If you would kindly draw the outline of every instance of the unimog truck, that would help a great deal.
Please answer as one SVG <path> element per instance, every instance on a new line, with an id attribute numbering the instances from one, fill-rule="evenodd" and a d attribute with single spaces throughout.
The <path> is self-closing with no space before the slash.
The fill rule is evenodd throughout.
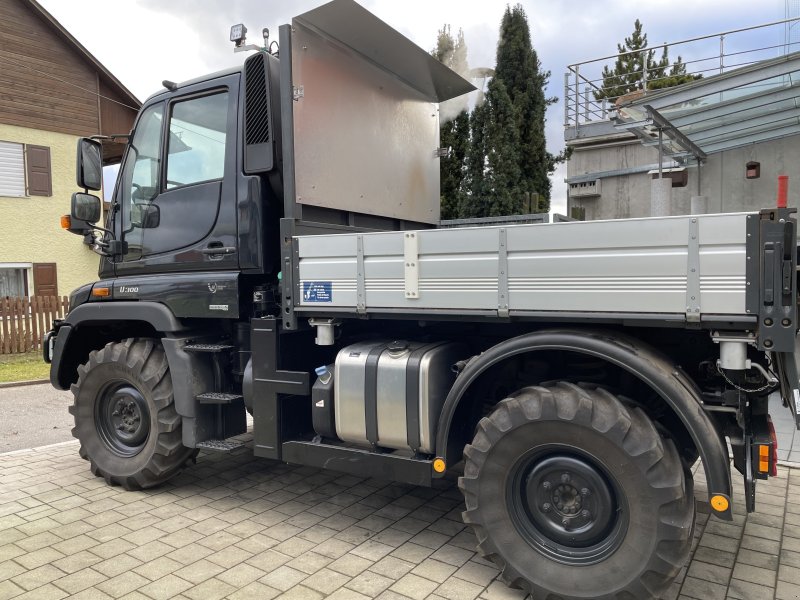
<path id="1" fill-rule="evenodd" d="M 424 486 L 455 472 L 466 502 L 463 520 L 475 530 L 479 551 L 498 566 L 505 581 L 543 599 L 659 597 L 687 561 L 696 517 L 691 467 L 701 459 L 713 518 L 731 520 L 734 485 L 747 511 L 755 510 L 756 482 L 777 473 L 776 439 L 768 413 L 768 396 L 776 393 L 794 414 L 798 411 L 796 237 L 795 210 L 779 207 L 749 212 L 605 221 L 439 227 L 439 103 L 473 90 L 473 86 L 351 0 L 334 0 L 279 27 L 279 47 L 250 53 L 243 66 L 178 84 L 168 82 L 144 103 L 126 145 L 112 199 L 101 228 L 101 201 L 88 191 L 101 189 L 103 145 L 121 141 L 95 138 L 78 141 L 77 192 L 63 224 L 101 254 L 98 281 L 72 291 L 67 318 L 55 322 L 44 348 L 54 387 L 73 390 L 74 434 L 94 474 L 130 490 L 157 486 L 178 472 L 200 451 L 230 452 L 252 416 L 253 453 L 258 457 Z"/>

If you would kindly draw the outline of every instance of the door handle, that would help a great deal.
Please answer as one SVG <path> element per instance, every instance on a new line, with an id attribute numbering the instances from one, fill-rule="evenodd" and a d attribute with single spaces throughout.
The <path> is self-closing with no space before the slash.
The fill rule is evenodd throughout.
<path id="1" fill-rule="evenodd" d="M 236 253 L 236 247 L 213 246 L 209 246 L 209 247 L 201 249 L 201 253 L 208 255 L 227 255 Z"/>

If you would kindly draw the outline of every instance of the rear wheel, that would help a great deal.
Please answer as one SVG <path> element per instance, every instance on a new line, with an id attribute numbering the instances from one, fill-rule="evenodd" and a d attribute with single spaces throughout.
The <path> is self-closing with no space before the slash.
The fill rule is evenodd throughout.
<path id="1" fill-rule="evenodd" d="M 71 433 L 81 441 L 80 455 L 91 463 L 91 470 L 95 475 L 104 477 L 108 483 L 121 485 L 129 490 L 147 488 L 163 482 L 180 470 L 189 459 L 196 455 L 196 450 L 182 446 L 181 419 L 174 408 L 172 384 L 165 354 L 160 344 L 153 339 L 127 339 L 120 342 L 111 342 L 101 349 L 90 353 L 88 361 L 78 368 L 79 380 L 71 388 L 75 401 L 69 409 L 76 423 Z"/>
<path id="2" fill-rule="evenodd" d="M 497 564 L 506 583 L 524 589 L 539 600 L 656 598 L 665 590 L 688 558 L 695 515 L 691 476 L 685 473 L 673 442 L 661 437 L 641 409 L 626 407 L 620 399 L 602 389 L 588 389 L 564 382 L 548 387 L 526 387 L 500 403 L 490 415 L 480 421 L 473 443 L 465 448 L 465 470 L 458 483 L 466 499 L 465 521 L 475 529 L 481 553 Z"/>

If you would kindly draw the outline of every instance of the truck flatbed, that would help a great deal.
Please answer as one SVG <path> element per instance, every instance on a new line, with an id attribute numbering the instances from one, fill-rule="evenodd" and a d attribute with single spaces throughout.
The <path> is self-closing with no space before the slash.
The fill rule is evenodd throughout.
<path id="1" fill-rule="evenodd" d="M 630 319 L 655 316 L 683 322 L 727 319 L 748 321 L 757 309 L 748 304 L 747 284 L 757 273 L 749 266 L 748 223 L 757 224 L 759 213 L 738 213 L 586 222 L 571 222 L 389 232 L 302 236 L 295 237 L 299 266 L 296 312 L 342 311 L 368 313 L 395 312 L 420 313 L 443 311 L 490 316 L 562 316 L 567 312 L 592 314 L 628 314 Z"/>

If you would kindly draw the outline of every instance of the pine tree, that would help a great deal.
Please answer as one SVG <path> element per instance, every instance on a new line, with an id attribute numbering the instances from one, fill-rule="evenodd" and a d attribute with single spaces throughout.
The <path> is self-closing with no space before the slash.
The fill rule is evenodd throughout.
<path id="1" fill-rule="evenodd" d="M 440 147 L 448 148 L 448 154 L 440 159 L 441 219 L 459 218 L 460 196 L 464 174 L 464 164 L 469 143 L 469 120 L 467 98 L 462 96 L 440 104 Z M 463 76 L 468 73 L 467 50 L 462 29 L 454 39 L 448 24 L 438 31 L 436 48 L 430 52 L 439 61 Z"/>
<path id="2" fill-rule="evenodd" d="M 594 92 L 595 99 L 600 100 L 605 98 L 614 101 L 618 98 L 632 92 L 645 89 L 662 89 L 690 81 L 701 77 L 687 74 L 685 64 L 679 56 L 676 62 L 670 65 L 667 47 L 664 46 L 659 60 L 655 61 L 656 49 L 648 49 L 647 35 L 643 31 L 643 24 L 637 19 L 634 24 L 634 30 L 630 37 L 626 37 L 623 44 L 618 44 L 618 55 L 613 68 L 605 66 L 602 73 L 603 81 L 602 88 Z M 646 84 L 643 71 L 646 63 Z"/>
<path id="3" fill-rule="evenodd" d="M 545 128 L 545 113 L 548 105 L 556 102 L 557 98 L 547 98 L 544 93 L 550 77 L 550 71 L 543 71 L 537 54 L 533 48 L 526 13 L 520 4 L 513 7 L 507 7 L 502 19 L 498 46 L 495 79 L 502 81 L 516 112 L 519 143 L 517 152 L 520 180 L 518 188 L 523 197 L 519 202 L 519 210 L 538 212 L 548 212 L 550 203 L 551 185 L 549 176 L 563 157 L 555 157 L 546 150 Z"/>

